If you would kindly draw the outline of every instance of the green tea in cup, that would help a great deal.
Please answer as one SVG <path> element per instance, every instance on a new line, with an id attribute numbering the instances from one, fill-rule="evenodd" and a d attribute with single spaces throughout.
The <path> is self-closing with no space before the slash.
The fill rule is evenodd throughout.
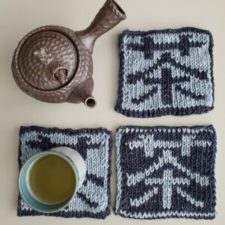
<path id="1" fill-rule="evenodd" d="M 35 162 L 30 171 L 29 176 L 29 184 L 31 193 L 35 199 L 45 204 L 57 204 L 62 202 L 70 198 L 73 194 L 75 189 L 76 183 L 76 179 L 75 174 L 72 167 L 66 160 L 61 157 L 57 155 L 51 154 L 53 155 L 48 155 L 41 158 Z"/>
<path id="2" fill-rule="evenodd" d="M 86 172 L 86 167 L 85 162 L 81 155 L 75 150 L 71 148 L 67 147 L 57 147 L 37 154 L 33 156 L 25 162 L 20 171 L 19 178 L 19 189 L 21 196 L 30 207 L 35 210 L 44 213 L 52 213 L 61 210 L 67 206 L 72 200 L 81 186 L 85 178 Z"/>

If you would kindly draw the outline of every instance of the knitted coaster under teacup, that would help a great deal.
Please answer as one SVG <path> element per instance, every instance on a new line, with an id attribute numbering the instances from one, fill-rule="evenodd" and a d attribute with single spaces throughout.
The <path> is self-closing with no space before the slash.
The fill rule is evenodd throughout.
<path id="1" fill-rule="evenodd" d="M 88 217 L 104 219 L 103 218 L 110 214 L 110 187 L 111 165 L 112 140 L 111 133 L 107 130 L 102 128 L 92 129 L 81 129 L 77 130 L 53 128 L 45 128 L 34 126 L 28 127 L 21 127 L 20 131 L 19 150 L 19 154 L 18 159 L 20 168 L 30 157 L 36 153 L 50 149 L 59 146 L 65 146 L 73 148 L 81 154 L 85 161 L 87 168 L 86 178 L 82 186 L 78 191 L 75 197 L 65 209 L 56 213 L 46 214 L 42 214 L 31 209 L 19 195 L 18 201 L 18 210 L 17 212 L 18 216 L 25 216 L 42 215 L 66 217 Z"/>
<path id="2" fill-rule="evenodd" d="M 124 31 L 120 36 L 119 46 L 120 56 L 120 68 L 118 96 L 115 110 L 129 117 L 153 117 L 165 115 L 180 115 L 199 114 L 207 112 L 213 109 L 214 103 L 213 60 L 213 40 L 210 31 L 187 27 L 187 28 L 176 29 L 156 30 L 146 32 Z"/>
<path id="3" fill-rule="evenodd" d="M 178 218 L 211 219 L 215 218 L 215 207 L 216 203 L 215 184 L 214 169 L 216 149 L 216 134 L 213 126 L 179 127 L 136 127 L 126 126 L 118 129 L 116 135 L 117 159 L 117 195 L 115 212 L 121 216 L 139 219 Z"/>

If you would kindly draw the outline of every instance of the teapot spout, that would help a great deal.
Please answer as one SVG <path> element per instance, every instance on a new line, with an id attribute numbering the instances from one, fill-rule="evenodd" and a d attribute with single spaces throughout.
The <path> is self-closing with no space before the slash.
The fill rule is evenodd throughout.
<path id="1" fill-rule="evenodd" d="M 92 96 L 87 96 L 89 97 L 85 97 L 83 103 L 84 101 L 85 106 L 89 107 L 90 108 L 94 108 L 96 105 L 96 101 L 94 97 Z"/>
<path id="2" fill-rule="evenodd" d="M 90 26 L 84 30 L 76 32 L 76 33 L 80 38 L 83 43 L 90 51 L 92 54 L 93 50 L 94 44 L 97 38 L 114 27 L 123 20 L 127 19 L 126 18 L 126 15 L 122 8 L 113 0 L 107 0 L 103 6 L 99 11 Z"/>
<path id="3" fill-rule="evenodd" d="M 67 101 L 72 103 L 76 103 L 83 102 L 87 107 L 94 108 L 96 105 L 96 101 L 94 97 L 93 97 L 91 93 L 92 93 L 94 84 L 92 78 L 90 78 L 79 85 L 70 95 Z"/>

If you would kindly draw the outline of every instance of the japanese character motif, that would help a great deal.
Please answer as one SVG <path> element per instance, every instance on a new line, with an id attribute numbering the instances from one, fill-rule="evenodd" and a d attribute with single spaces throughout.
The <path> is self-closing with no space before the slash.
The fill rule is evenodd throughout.
<path id="1" fill-rule="evenodd" d="M 107 130 L 99 128 L 100 129 L 83 129 L 79 130 L 63 129 L 51 128 L 29 127 L 21 128 L 19 156 L 19 165 L 20 167 L 33 155 L 39 152 L 52 149 L 51 148 L 62 146 L 67 146 L 77 150 L 82 156 L 84 158 L 87 170 L 84 182 L 77 192 L 75 197 L 71 201 L 67 207 L 58 212 L 50 214 L 54 216 L 71 217 L 84 217 L 105 218 L 110 213 L 109 206 L 109 191 L 110 157 L 111 148 L 110 144 L 111 140 L 111 134 Z M 37 215 L 38 213 L 29 207 L 23 199 L 19 196 L 18 207 L 18 216 L 31 215 Z"/>
<path id="2" fill-rule="evenodd" d="M 215 199 L 213 170 L 215 149 L 214 142 L 215 135 L 213 128 L 179 128 L 175 129 L 169 128 L 145 128 L 126 128 L 119 130 L 117 135 L 118 161 L 118 180 L 119 178 L 118 189 L 117 203 L 116 212 L 124 216 L 139 218 L 179 217 L 210 218 L 214 216 Z"/>
<path id="3" fill-rule="evenodd" d="M 137 117 L 150 117 L 164 115 L 168 114 L 183 115 L 195 113 L 202 113 L 213 108 L 213 92 L 212 69 L 212 38 L 210 33 L 186 28 L 186 29 L 149 32 L 125 32 L 121 35 L 120 44 L 120 55 L 121 61 L 119 93 L 116 110 L 127 115 Z"/>

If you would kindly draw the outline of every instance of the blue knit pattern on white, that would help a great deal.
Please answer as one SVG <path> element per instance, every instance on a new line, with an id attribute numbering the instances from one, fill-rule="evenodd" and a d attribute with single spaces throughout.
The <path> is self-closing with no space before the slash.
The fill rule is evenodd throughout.
<path id="1" fill-rule="evenodd" d="M 171 29 L 145 32 L 125 31 L 120 35 L 119 47 L 120 55 L 120 73 L 118 95 L 115 110 L 127 116 L 134 117 L 153 117 L 165 115 L 180 115 L 199 114 L 207 112 L 213 109 L 214 103 L 213 61 L 213 39 L 211 33 L 208 31 L 195 28 L 183 28 L 179 29 Z"/>
<path id="2" fill-rule="evenodd" d="M 75 149 L 84 157 L 87 168 L 86 178 L 82 186 L 78 191 L 75 197 L 65 209 L 56 213 L 44 214 L 50 216 L 73 217 L 89 217 L 102 219 L 111 213 L 109 208 L 110 200 L 110 191 L 111 161 L 111 154 L 112 142 L 111 133 L 107 130 L 102 128 L 92 129 L 85 129 L 75 130 L 69 129 L 47 128 L 32 126 L 30 127 L 21 127 L 20 132 L 19 155 L 19 167 L 21 167 L 30 157 L 36 153 L 50 149 L 59 146 L 67 146 Z M 19 195 L 18 204 L 18 216 L 37 215 L 44 215 L 31 209 Z"/>
<path id="3" fill-rule="evenodd" d="M 215 186 L 214 168 L 216 149 L 216 134 L 213 126 L 183 127 L 135 127 L 127 126 L 118 129 L 116 135 L 117 161 L 117 195 L 115 212 L 121 216 L 139 219 L 178 218 L 211 219 L 215 218 L 215 207 L 216 203 Z"/>

